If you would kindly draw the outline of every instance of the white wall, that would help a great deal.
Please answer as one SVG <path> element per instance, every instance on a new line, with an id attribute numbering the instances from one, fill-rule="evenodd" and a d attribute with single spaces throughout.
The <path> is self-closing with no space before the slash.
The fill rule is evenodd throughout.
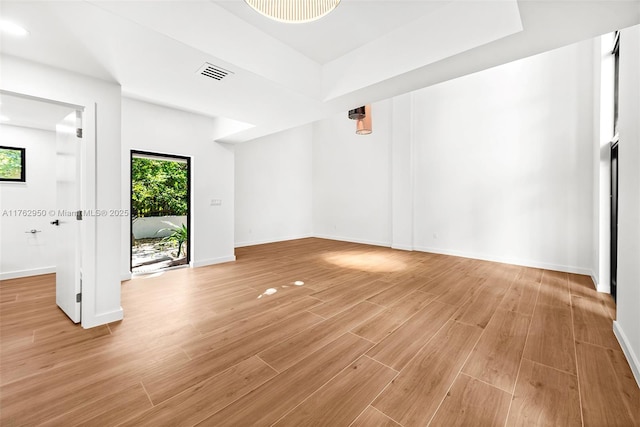
<path id="1" fill-rule="evenodd" d="M 84 135 L 82 147 L 83 180 L 84 188 L 81 198 L 81 209 L 86 210 L 115 210 L 121 208 L 120 161 L 121 152 L 120 141 L 120 109 L 121 89 L 119 85 L 9 56 L 2 55 L 1 60 L 0 89 L 41 98 L 58 101 L 85 107 L 83 118 Z M 82 327 L 90 327 L 122 319 L 123 313 L 120 303 L 120 284 L 119 271 L 112 266 L 118 265 L 120 257 L 120 218 L 115 216 L 86 216 L 82 222 L 83 284 L 82 295 Z"/>
<path id="2" fill-rule="evenodd" d="M 592 141 L 593 99 L 592 88 L 592 41 L 587 41 L 423 89 L 414 93 L 415 213 L 414 242 L 416 249 L 590 274 L 592 269 L 593 166 Z"/>
<path id="3" fill-rule="evenodd" d="M 356 136 L 346 113 L 314 124 L 313 161 L 314 232 L 316 236 L 472 257 L 588 274 L 593 270 L 592 236 L 593 232 L 593 44 L 591 40 L 433 86 L 374 105 L 374 133 L 369 136 Z"/>
<path id="4" fill-rule="evenodd" d="M 0 279 L 28 276 L 55 272 L 55 228 L 49 224 L 51 218 L 49 212 L 56 209 L 56 161 L 56 134 L 52 131 L 5 125 L 0 125 L 0 145 L 26 148 L 26 183 L 0 182 L 0 233 L 2 237 L 0 244 Z M 31 214 L 25 215 L 14 212 L 18 210 L 32 210 Z M 33 229 L 41 231 L 32 235 L 25 232 Z"/>
<path id="5" fill-rule="evenodd" d="M 192 265 L 196 267 L 234 260 L 234 150 L 232 146 L 213 142 L 212 138 L 215 128 L 215 121 L 211 118 L 127 98 L 122 98 L 122 138 L 121 167 L 124 172 L 120 192 L 120 203 L 128 209 L 130 197 L 130 150 L 137 150 L 191 157 L 191 238 L 190 249 Z M 129 218 L 123 218 L 122 223 L 120 264 L 122 278 L 130 277 L 130 231 Z M 210 205 L 213 199 L 221 201 L 221 205 Z"/>
<path id="6" fill-rule="evenodd" d="M 614 325 L 614 330 L 623 348 L 640 386 L 640 76 L 640 25 L 621 31 L 619 113 L 619 223 L 617 294 L 617 319 Z"/>
<path id="7" fill-rule="evenodd" d="M 237 145 L 235 151 L 235 243 L 236 247 L 312 236 L 312 125 L 306 125 Z"/>
<path id="8" fill-rule="evenodd" d="M 313 226 L 314 234 L 319 237 L 388 246 L 391 246 L 391 188 L 390 177 L 391 159 L 391 122 L 392 100 L 388 100 L 372 104 L 373 133 L 369 135 L 355 135 L 356 123 L 348 118 L 345 112 L 328 119 L 314 123 L 313 130 Z"/>

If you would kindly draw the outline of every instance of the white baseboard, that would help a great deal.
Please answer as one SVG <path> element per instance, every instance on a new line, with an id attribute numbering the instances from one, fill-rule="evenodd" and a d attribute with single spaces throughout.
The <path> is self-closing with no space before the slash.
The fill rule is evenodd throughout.
<path id="1" fill-rule="evenodd" d="M 391 247 L 391 244 L 389 242 L 385 242 L 361 239 L 348 237 L 317 234 L 316 234 L 313 237 L 330 240 L 342 241 L 346 242 L 363 244 L 377 246 L 387 247 Z"/>
<path id="2" fill-rule="evenodd" d="M 407 245 L 391 245 L 391 247 L 392 249 L 408 251 L 412 251 L 415 249 L 411 246 Z"/>
<path id="3" fill-rule="evenodd" d="M 611 293 L 610 283 L 608 281 L 605 283 L 600 283 L 596 274 L 592 271 L 590 275 L 595 288 L 597 292 L 609 294 Z"/>
<path id="4" fill-rule="evenodd" d="M 265 239 L 249 241 L 240 242 L 236 242 L 235 245 L 236 248 L 243 247 L 252 246 L 271 243 L 281 242 L 300 239 L 315 237 L 313 234 L 305 234 L 301 235 L 282 237 L 275 239 Z"/>
<path id="5" fill-rule="evenodd" d="M 121 275 L 121 279 L 120 277 L 121 282 L 131 280 L 132 276 L 132 273 L 130 272 L 122 274 Z"/>
<path id="6" fill-rule="evenodd" d="M 607 280 L 603 283 L 599 282 L 598 277 L 592 271 L 591 276 L 592 280 L 595 286 L 597 291 L 603 293 L 611 293 L 611 289 L 610 282 L 611 281 Z"/>
<path id="7" fill-rule="evenodd" d="M 578 274 L 592 276 L 592 272 L 591 269 L 572 266 L 568 266 L 542 262 L 531 260 L 524 260 L 515 258 L 499 256 L 493 256 L 484 254 L 427 247 L 415 247 L 414 249 L 418 251 L 469 258 L 515 265 L 550 270 Z"/>
<path id="8" fill-rule="evenodd" d="M 11 272 L 4 272 L 0 273 L 0 280 L 6 280 L 25 277 L 41 275 L 55 273 L 57 268 L 54 266 L 52 267 L 46 267 L 33 269 L 13 271 Z"/>
<path id="9" fill-rule="evenodd" d="M 577 274 L 590 276 L 594 283 L 596 289 L 600 292 L 609 292 L 605 289 L 598 289 L 597 281 L 593 272 L 590 268 L 586 268 L 549 263 L 531 260 L 526 260 L 508 257 L 487 255 L 486 254 L 443 249 L 431 247 L 414 247 L 407 245 L 393 245 L 389 242 L 385 242 L 326 234 L 310 234 L 301 236 L 291 236 L 275 240 L 270 239 L 247 242 L 239 242 L 235 244 L 235 248 L 292 240 L 313 237 L 323 239 L 341 241 L 362 244 L 386 247 L 391 247 L 392 249 L 410 251 L 417 251 L 469 258 L 482 260 L 543 269 Z"/>
<path id="10" fill-rule="evenodd" d="M 212 265 L 229 262 L 232 262 L 236 260 L 236 256 L 226 256 L 228 257 L 223 257 L 203 260 L 193 261 L 192 264 L 194 268 Z"/>
<path id="11" fill-rule="evenodd" d="M 622 349 L 631 368 L 632 372 L 639 387 L 640 387 L 640 362 L 637 356 L 630 345 L 625 333 L 620 325 L 618 321 L 613 321 L 613 330 L 616 337 Z"/>
<path id="12" fill-rule="evenodd" d="M 124 319 L 124 312 L 121 306 L 120 309 L 105 313 L 102 313 L 88 318 L 83 314 L 81 322 L 81 326 L 86 329 L 118 321 Z"/>
<path id="13" fill-rule="evenodd" d="M 408 245 L 393 245 L 388 242 L 370 240 L 325 234 L 314 234 L 294 237 L 289 237 L 278 240 L 268 240 L 236 243 L 235 247 L 243 247 L 289 240 L 312 237 L 323 239 L 340 241 L 377 246 L 388 247 L 398 250 L 427 252 L 482 260 L 543 269 L 577 274 L 590 276 L 596 285 L 596 282 L 592 269 L 573 266 L 568 266 L 550 263 L 499 256 L 494 256 L 478 253 L 451 250 L 429 247 L 412 247 Z M 603 291 L 596 286 L 596 289 L 601 292 Z"/>

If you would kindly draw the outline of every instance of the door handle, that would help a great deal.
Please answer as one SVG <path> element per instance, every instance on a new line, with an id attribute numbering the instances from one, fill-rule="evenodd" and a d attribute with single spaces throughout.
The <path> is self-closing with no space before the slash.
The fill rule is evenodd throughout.
<path id="1" fill-rule="evenodd" d="M 57 219 L 55 220 L 50 222 L 50 224 L 57 226 L 59 226 L 59 220 Z"/>

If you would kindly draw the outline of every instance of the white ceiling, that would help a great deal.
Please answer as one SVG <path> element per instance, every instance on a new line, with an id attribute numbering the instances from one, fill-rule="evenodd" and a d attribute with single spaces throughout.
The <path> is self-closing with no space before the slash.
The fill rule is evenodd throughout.
<path id="1" fill-rule="evenodd" d="M 586 39 L 640 22 L 640 0 L 563 1 L 547 0 L 479 0 L 459 1 L 343 0 L 336 10 L 321 20 L 308 24 L 283 24 L 269 21 L 252 10 L 241 0 L 50 1 L 1 0 L 0 15 L 24 25 L 31 35 L 21 39 L 1 36 L 0 53 L 46 64 L 118 83 L 125 95 L 206 115 L 217 121 L 219 131 L 211 138 L 224 142 L 237 143 L 314 121 L 362 105 Z M 219 82 L 201 76 L 195 72 L 206 62 L 233 71 L 233 75 Z"/>
<path id="2" fill-rule="evenodd" d="M 301 25 L 292 25 L 267 19 L 246 5 L 243 0 L 224 0 L 215 3 L 268 35 L 291 47 L 303 55 L 320 64 L 324 64 L 340 57 L 361 46 L 411 22 L 451 1 L 447 0 L 436 1 L 396 0 L 391 5 L 389 1 L 343 0 L 333 12 L 320 20 Z"/>

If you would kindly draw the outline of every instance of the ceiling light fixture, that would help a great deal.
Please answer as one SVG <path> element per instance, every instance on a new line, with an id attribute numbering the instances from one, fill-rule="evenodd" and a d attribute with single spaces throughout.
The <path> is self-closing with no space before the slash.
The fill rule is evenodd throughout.
<path id="1" fill-rule="evenodd" d="M 317 20 L 325 16 L 335 9 L 341 0 L 244 0 L 249 6 L 261 14 L 269 18 L 280 22 L 289 23 L 304 23 Z"/>
<path id="2" fill-rule="evenodd" d="M 348 116 L 351 119 L 357 121 L 356 126 L 356 134 L 361 135 L 367 135 L 372 133 L 372 120 L 371 105 L 366 105 L 349 111 Z"/>
<path id="3" fill-rule="evenodd" d="M 29 31 L 17 24 L 13 22 L 5 20 L 0 20 L 0 31 L 7 34 L 14 36 L 23 37 L 29 35 Z"/>

